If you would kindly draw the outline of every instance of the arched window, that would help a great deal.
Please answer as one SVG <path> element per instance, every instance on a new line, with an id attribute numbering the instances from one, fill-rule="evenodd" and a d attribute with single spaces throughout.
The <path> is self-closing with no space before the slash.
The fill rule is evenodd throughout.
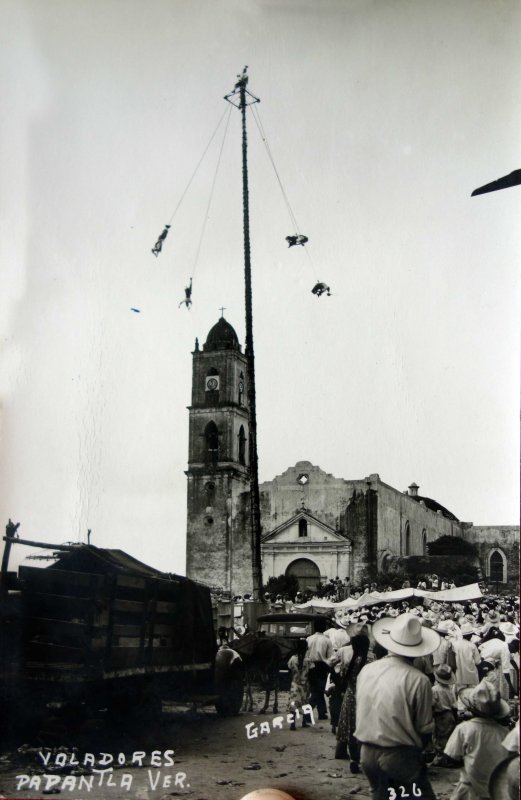
<path id="1" fill-rule="evenodd" d="M 304 518 L 300 518 L 299 521 L 299 538 L 302 537 L 306 537 L 308 534 L 308 524 L 306 519 Z"/>
<path id="2" fill-rule="evenodd" d="M 242 371 L 241 371 L 239 376 L 238 391 L 238 403 L 239 405 L 243 405 L 244 401 L 244 375 Z"/>
<path id="3" fill-rule="evenodd" d="M 423 529 L 422 534 L 421 545 L 422 543 L 422 552 L 423 556 L 428 554 L 427 545 L 427 533 L 426 529 Z"/>
<path id="4" fill-rule="evenodd" d="M 245 452 L 246 438 L 244 428 L 241 424 L 238 436 L 238 460 L 241 465 L 245 465 Z"/>
<path id="5" fill-rule="evenodd" d="M 404 540 L 405 550 L 404 555 L 410 555 L 411 545 L 411 535 L 409 521 L 407 521 L 405 525 L 405 535 Z"/>
<path id="6" fill-rule="evenodd" d="M 216 488 L 214 482 L 207 482 L 205 485 L 206 502 L 206 506 L 209 507 L 213 506 L 215 497 Z"/>
<path id="7" fill-rule="evenodd" d="M 213 463 L 217 463 L 219 456 L 219 436 L 217 427 L 215 423 L 212 421 L 207 424 L 205 431 L 206 453 L 206 459 Z"/>
<path id="8" fill-rule="evenodd" d="M 507 564 L 505 555 L 500 549 L 494 549 L 489 554 L 489 567 L 488 571 L 490 582 L 501 582 L 503 583 L 507 581 Z"/>

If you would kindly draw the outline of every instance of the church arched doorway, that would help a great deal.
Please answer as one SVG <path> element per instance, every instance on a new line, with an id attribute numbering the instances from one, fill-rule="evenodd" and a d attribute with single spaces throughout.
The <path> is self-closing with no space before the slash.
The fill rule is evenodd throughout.
<path id="1" fill-rule="evenodd" d="M 506 582 L 506 559 L 502 551 L 495 549 L 489 553 L 489 580 L 492 582 Z"/>
<path id="2" fill-rule="evenodd" d="M 320 583 L 320 571 L 317 565 L 309 559 L 299 558 L 289 564 L 286 570 L 286 576 L 293 576 L 297 578 L 299 586 L 299 590 L 303 591 L 309 589 L 314 591 Z"/>

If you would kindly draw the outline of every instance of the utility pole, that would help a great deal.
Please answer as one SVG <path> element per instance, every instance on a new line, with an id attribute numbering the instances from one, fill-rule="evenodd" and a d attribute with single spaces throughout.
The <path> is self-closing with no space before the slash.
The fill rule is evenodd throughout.
<path id="1" fill-rule="evenodd" d="M 246 110 L 247 106 L 261 101 L 247 90 L 247 65 L 235 84 L 234 91 L 223 98 L 241 110 L 242 124 L 242 173 L 243 207 L 244 259 L 245 289 L 245 312 L 246 330 L 245 353 L 247 361 L 247 392 L 250 428 L 249 432 L 250 478 L 250 506 L 252 549 L 252 579 L 254 600 L 261 600 L 262 588 L 261 539 L 260 499 L 258 474 L 257 430 L 256 407 L 255 370 L 253 335 L 250 229 L 249 224 L 249 193 L 248 178 Z"/>

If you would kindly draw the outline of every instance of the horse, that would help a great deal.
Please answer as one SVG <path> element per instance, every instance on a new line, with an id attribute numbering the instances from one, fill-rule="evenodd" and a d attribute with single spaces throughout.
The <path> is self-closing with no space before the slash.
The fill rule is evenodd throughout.
<path id="1" fill-rule="evenodd" d="M 251 712 L 253 708 L 252 685 L 258 683 L 265 693 L 264 705 L 258 712 L 264 714 L 270 704 L 270 694 L 274 692 L 273 711 L 275 715 L 278 711 L 279 671 L 283 657 L 282 649 L 277 642 L 262 634 L 256 633 L 249 633 L 231 642 L 230 646 L 240 655 L 244 665 L 245 675 L 245 697 L 242 710 Z"/>

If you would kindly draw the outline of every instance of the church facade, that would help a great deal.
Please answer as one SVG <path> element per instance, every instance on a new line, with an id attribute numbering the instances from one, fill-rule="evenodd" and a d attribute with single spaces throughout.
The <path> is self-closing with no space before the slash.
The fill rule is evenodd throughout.
<path id="1" fill-rule="evenodd" d="M 432 499 L 421 496 L 414 482 L 405 494 L 383 482 L 376 473 L 362 479 L 349 480 L 337 478 L 307 461 L 300 461 L 272 480 L 260 485 L 263 528 L 263 572 L 265 576 L 291 574 L 298 578 L 301 585 L 311 586 L 327 579 L 348 577 L 355 582 L 362 573 L 374 568 L 384 572 L 394 556 L 426 555 L 428 543 L 444 535 L 461 536 L 467 525 L 461 522 L 449 511 Z"/>
<path id="2" fill-rule="evenodd" d="M 477 545 L 483 576 L 505 587 L 518 585 L 519 530 L 517 526 L 477 527 L 461 520 L 434 499 L 419 493 L 420 487 L 413 482 L 404 493 L 385 483 L 376 472 L 359 480 L 338 478 L 307 461 L 299 461 L 274 478 L 260 485 L 263 579 L 284 574 L 297 576 L 301 588 L 315 588 L 318 583 L 337 577 L 355 582 L 368 570 L 385 572 L 395 558 L 427 555 L 427 544 L 443 536 L 457 536 Z M 201 350 L 197 341 L 193 352 L 192 399 L 189 409 L 189 451 L 187 477 L 187 576 L 233 595 L 252 591 L 251 560 L 252 551 L 249 482 L 249 415 L 246 386 L 246 360 L 233 327 L 222 317 L 211 329 Z"/>

